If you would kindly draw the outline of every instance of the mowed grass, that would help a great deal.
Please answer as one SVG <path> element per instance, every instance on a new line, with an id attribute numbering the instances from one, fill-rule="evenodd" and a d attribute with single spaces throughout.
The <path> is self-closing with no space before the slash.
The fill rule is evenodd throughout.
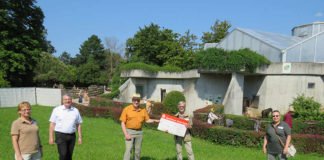
<path id="1" fill-rule="evenodd" d="M 124 148 L 124 137 L 119 124 L 110 119 L 98 118 L 93 118 L 83 117 L 84 122 L 82 126 L 83 130 L 83 145 L 76 145 L 73 157 L 76 160 L 120 160 L 123 158 Z M 238 147 L 217 145 L 207 141 L 202 140 L 198 138 L 193 138 L 193 148 L 196 160 L 255 160 L 266 159 L 266 156 L 262 153 L 261 149 Z M 173 140 L 173 136 L 156 130 L 144 129 L 144 137 L 142 151 L 142 160 L 176 160 L 175 152 L 175 148 Z M 12 147 L 10 133 L 11 122 L 18 117 L 16 108 L 0 108 L 0 160 L 9 160 L 13 159 L 14 152 Z M 49 124 L 48 120 L 53 108 L 49 107 L 33 106 L 32 111 L 32 117 L 37 120 L 40 127 L 40 134 L 43 146 L 44 153 L 43 160 L 54 160 L 58 159 L 58 155 L 56 145 L 48 145 L 48 128 Z M 308 154 L 299 154 L 293 160 L 323 160 L 324 158 L 318 155 Z M 186 153 L 184 149 L 183 154 L 186 160 Z"/>

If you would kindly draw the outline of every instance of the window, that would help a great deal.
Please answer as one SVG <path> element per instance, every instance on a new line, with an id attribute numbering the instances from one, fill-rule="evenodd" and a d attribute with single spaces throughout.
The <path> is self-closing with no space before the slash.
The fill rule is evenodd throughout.
<path id="1" fill-rule="evenodd" d="M 315 88 L 315 83 L 313 82 L 309 82 L 308 84 L 308 88 L 311 89 Z"/>
<path id="2" fill-rule="evenodd" d="M 142 85 L 136 85 L 136 91 L 135 92 L 140 94 L 143 99 L 144 96 L 144 86 Z"/>

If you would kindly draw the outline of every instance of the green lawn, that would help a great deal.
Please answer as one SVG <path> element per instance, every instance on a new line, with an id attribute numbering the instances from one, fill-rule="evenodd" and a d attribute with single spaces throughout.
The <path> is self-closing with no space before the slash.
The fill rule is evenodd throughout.
<path id="1" fill-rule="evenodd" d="M 123 135 L 119 124 L 110 119 L 98 118 L 91 118 L 83 117 L 83 145 L 76 145 L 74 153 L 74 160 L 118 160 L 122 159 L 124 148 L 124 144 Z M 193 138 L 193 148 L 196 160 L 226 160 L 249 159 L 266 159 L 266 156 L 262 153 L 260 149 L 227 146 L 223 146 L 215 144 L 197 138 Z M 172 135 L 154 130 L 144 129 L 144 138 L 142 150 L 142 160 L 175 160 L 175 148 Z M 10 129 L 12 121 L 17 118 L 16 108 L 0 108 L 0 160 L 8 160 L 13 159 L 13 152 L 10 135 Z M 58 159 L 56 147 L 57 146 L 48 144 L 48 121 L 52 108 L 46 107 L 33 107 L 33 116 L 39 123 L 42 142 L 44 150 L 44 160 L 53 160 Z M 306 154 L 306 155 L 300 153 L 292 159 L 299 160 L 321 160 L 324 158 L 317 155 Z M 186 154 L 184 150 L 184 158 Z"/>

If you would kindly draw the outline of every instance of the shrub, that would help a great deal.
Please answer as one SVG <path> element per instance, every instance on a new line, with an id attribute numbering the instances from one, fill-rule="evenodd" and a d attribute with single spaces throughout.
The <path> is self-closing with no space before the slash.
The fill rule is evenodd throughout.
<path id="1" fill-rule="evenodd" d="M 225 117 L 225 119 L 229 119 L 233 120 L 233 124 L 232 127 L 235 128 L 245 130 L 253 130 L 254 128 L 255 121 L 252 120 L 244 116 L 232 115 L 226 114 Z"/>
<path id="2" fill-rule="evenodd" d="M 194 118 L 194 124 L 192 129 L 194 137 L 199 137 L 215 143 L 224 145 L 241 146 L 252 147 L 257 148 L 261 148 L 263 143 L 263 138 L 265 134 L 264 132 L 249 131 L 233 128 L 227 128 L 219 126 L 213 126 Z M 324 136 L 318 134 L 314 135 L 306 134 L 292 134 L 292 142 L 296 147 L 298 152 L 311 153 L 315 153 L 324 154 Z"/>
<path id="3" fill-rule="evenodd" d="M 185 97 L 184 97 L 183 93 L 182 93 L 178 91 L 172 91 L 168 93 L 165 97 L 163 101 L 163 104 L 166 109 L 167 113 L 169 113 L 173 114 L 177 113 L 178 110 L 177 107 L 178 102 L 183 101 L 185 101 Z"/>
<path id="4" fill-rule="evenodd" d="M 109 107 L 114 106 L 113 102 L 112 100 L 100 97 L 95 97 L 97 98 L 91 98 L 90 100 L 90 104 L 88 104 L 92 107 Z"/>
<path id="5" fill-rule="evenodd" d="M 228 51 L 218 48 L 208 48 L 210 49 L 200 51 L 196 55 L 195 65 L 199 68 L 206 69 L 215 69 L 220 71 L 231 72 L 235 72 L 240 71 L 244 69 L 249 72 L 255 72 L 256 68 L 262 65 L 265 65 L 270 64 L 270 61 L 263 56 L 255 52 L 248 49 L 243 49 L 235 51 Z"/>
<path id="6" fill-rule="evenodd" d="M 108 118 L 109 116 L 109 108 L 107 107 L 94 107 L 86 106 L 79 104 L 72 104 L 77 108 L 78 108 L 79 111 L 82 116 L 93 117 L 101 117 Z"/>
<path id="7" fill-rule="evenodd" d="M 301 134 L 317 134 L 324 135 L 324 121 L 313 121 L 313 122 L 298 120 L 293 120 L 293 124 L 292 133 Z"/>
<path id="8" fill-rule="evenodd" d="M 309 153 L 318 153 L 323 155 L 324 153 L 324 136 L 320 135 L 300 134 L 293 134 L 292 137 L 292 142 L 296 148 L 296 149 L 298 152 Z"/>
<path id="9" fill-rule="evenodd" d="M 320 103 L 316 102 L 313 98 L 314 97 L 305 97 L 304 95 L 300 95 L 296 97 L 298 98 L 294 98 L 292 105 L 293 105 L 295 111 L 295 115 L 294 115 L 297 119 L 306 120 L 324 120 L 324 118 L 322 114 L 320 112 Z"/>
<path id="10" fill-rule="evenodd" d="M 136 62 L 138 63 L 128 63 L 121 66 L 121 70 L 129 70 L 138 69 L 149 72 L 154 73 L 161 71 L 168 72 L 180 72 L 183 70 L 180 68 L 175 66 L 167 65 L 162 67 L 155 65 L 146 64 L 141 62 Z"/>

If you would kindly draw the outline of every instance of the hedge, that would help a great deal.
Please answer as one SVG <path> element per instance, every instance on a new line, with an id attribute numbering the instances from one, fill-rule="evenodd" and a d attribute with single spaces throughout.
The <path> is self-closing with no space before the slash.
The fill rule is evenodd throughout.
<path id="1" fill-rule="evenodd" d="M 264 132 L 256 132 L 252 130 L 246 130 L 246 128 L 251 129 L 251 125 L 255 123 L 252 121 L 245 117 L 241 116 L 230 115 L 226 115 L 226 119 L 227 118 L 234 120 L 233 128 L 227 128 L 222 126 L 218 126 L 207 124 L 206 121 L 202 121 L 195 116 L 193 120 L 193 125 L 192 132 L 193 136 L 201 138 L 219 144 L 224 145 L 241 146 L 258 148 L 262 148 Z M 318 153 L 324 155 L 324 136 L 323 130 L 324 126 L 324 122 L 319 122 L 311 124 L 311 125 L 307 122 L 294 121 L 293 128 L 292 142 L 295 146 L 298 152 L 309 153 Z M 79 110 L 83 116 L 112 118 L 114 120 L 119 123 L 119 118 L 121 114 L 122 110 L 127 104 L 116 102 L 111 103 L 112 106 L 99 107 L 81 106 L 83 105 L 74 104 Z M 161 115 L 164 111 L 164 106 L 160 103 L 155 103 L 153 107 L 153 115 L 150 117 L 154 118 L 159 119 Z M 158 124 L 144 124 L 144 127 L 152 129 L 157 129 Z M 311 133 L 313 134 L 295 134 L 296 133 Z"/>
<path id="2" fill-rule="evenodd" d="M 226 127 L 210 125 L 205 122 L 199 121 L 201 120 L 194 119 L 194 123 L 192 131 L 194 136 L 202 138 L 215 143 L 224 145 L 241 146 L 252 147 L 257 148 L 261 148 L 263 144 L 263 138 L 265 134 L 264 132 L 260 132 L 250 131 L 234 128 L 226 128 Z M 292 134 L 292 142 L 295 146 L 298 152 L 309 153 L 318 153 L 324 155 L 324 135 L 296 134 Z"/>

